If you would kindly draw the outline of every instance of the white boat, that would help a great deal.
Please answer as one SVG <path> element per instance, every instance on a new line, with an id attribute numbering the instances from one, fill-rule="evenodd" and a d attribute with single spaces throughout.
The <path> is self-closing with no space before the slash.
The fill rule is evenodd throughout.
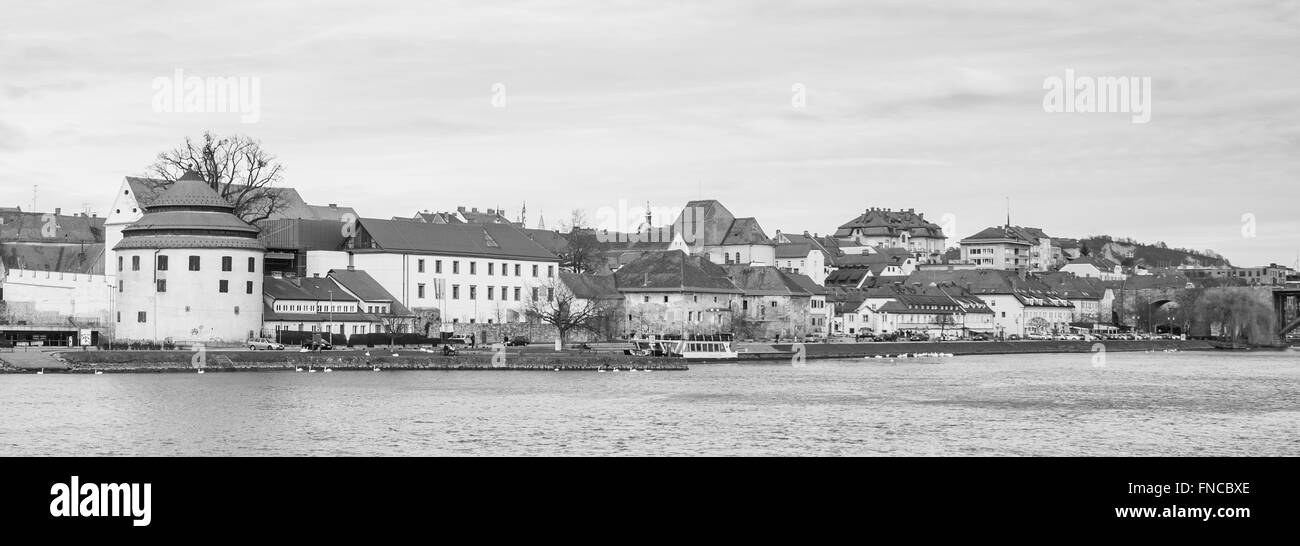
<path id="1" fill-rule="evenodd" d="M 739 355 L 732 349 L 732 334 L 691 334 L 684 337 L 678 336 L 648 334 L 631 340 L 633 348 L 625 351 L 625 354 L 636 356 L 658 356 L 677 357 L 689 360 L 737 360 Z"/>

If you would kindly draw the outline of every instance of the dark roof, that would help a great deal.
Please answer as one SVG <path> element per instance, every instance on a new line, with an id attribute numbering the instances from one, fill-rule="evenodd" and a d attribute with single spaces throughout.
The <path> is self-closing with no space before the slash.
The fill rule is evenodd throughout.
<path id="1" fill-rule="evenodd" d="M 618 289 L 622 291 L 642 292 L 647 291 L 735 293 L 742 293 L 729 279 L 725 269 L 700 256 L 689 256 L 679 250 L 647 252 L 637 259 L 618 269 L 614 274 Z"/>
<path id="2" fill-rule="evenodd" d="M 37 243 L 58 243 L 62 244 L 81 243 L 89 244 L 104 243 L 104 218 L 72 215 L 54 215 L 47 213 L 11 211 L 0 211 L 0 243 L 24 242 Z M 48 237 L 47 225 L 54 227 L 53 237 Z M 47 214 L 54 219 L 53 224 L 47 224 Z"/>
<path id="3" fill-rule="evenodd" d="M 900 210 L 873 208 L 866 210 L 860 215 L 840 226 L 835 233 L 835 237 L 849 237 L 854 230 L 859 230 L 865 235 L 896 236 L 904 232 L 914 237 L 944 238 L 941 227 L 924 219 L 922 214 L 915 213 L 914 209 Z"/>
<path id="4" fill-rule="evenodd" d="M 783 296 L 808 297 L 813 294 L 806 290 L 797 282 L 784 272 L 775 267 L 763 265 L 756 266 L 731 264 L 722 266 L 727 272 L 734 285 L 746 295 L 768 295 Z"/>
<path id="5" fill-rule="evenodd" d="M 1088 256 L 1085 256 L 1069 261 L 1067 265 L 1091 265 L 1101 271 L 1109 272 L 1113 271 L 1118 264 L 1104 257 Z"/>
<path id="6" fill-rule="evenodd" d="M 832 271 L 827 277 L 824 282 L 827 287 L 835 286 L 848 287 L 857 287 L 861 284 L 864 277 L 870 276 L 870 270 L 863 268 L 845 268 Z"/>
<path id="7" fill-rule="evenodd" d="M 538 229 L 529 229 L 525 228 L 521 230 L 532 240 L 550 252 L 557 255 L 567 251 L 569 246 L 568 240 L 564 235 L 555 231 Z"/>
<path id="8" fill-rule="evenodd" d="M 397 299 L 365 271 L 353 269 L 333 269 L 328 272 L 328 277 L 332 279 L 362 300 L 369 302 L 392 302 L 396 305 Z"/>
<path id="9" fill-rule="evenodd" d="M 568 272 L 559 272 L 559 280 L 579 299 L 606 299 L 611 300 L 622 299 L 622 294 L 618 291 L 614 275 L 598 275 L 580 274 Z"/>
<path id="10" fill-rule="evenodd" d="M 268 276 L 263 280 L 263 294 L 278 300 L 327 300 L 344 301 L 353 299 L 334 280 L 327 277 L 309 277 L 279 278 Z"/>
<path id="11" fill-rule="evenodd" d="M 808 276 L 800 273 L 790 273 L 788 272 L 785 274 L 806 291 L 814 295 L 824 295 L 827 293 L 827 289 L 823 286 L 819 285 Z"/>
<path id="12" fill-rule="evenodd" d="M 139 220 L 122 229 L 123 238 L 113 250 L 139 248 L 231 248 L 260 250 L 265 249 L 258 240 L 258 230 L 232 213 L 233 207 L 196 175 L 187 175 L 169 186 L 155 197 L 153 204 Z"/>
<path id="13" fill-rule="evenodd" d="M 982 241 L 1009 241 L 1019 244 L 1038 245 L 1040 238 L 1049 238 L 1041 229 L 1005 225 L 989 227 L 960 241 L 964 243 Z"/>
<path id="14" fill-rule="evenodd" d="M 358 235 L 354 239 L 354 249 L 362 253 L 368 249 L 406 253 L 466 256 L 476 256 L 511 259 L 524 259 L 540 261 L 558 261 L 558 258 L 511 224 L 439 224 L 366 218 L 358 220 Z"/>
<path id="15" fill-rule="evenodd" d="M 813 249 L 813 245 L 806 243 L 794 243 L 778 244 L 776 248 L 776 253 L 775 257 L 779 259 L 801 259 L 806 258 Z"/>
<path id="16" fill-rule="evenodd" d="M 729 227 L 721 244 L 726 245 L 743 245 L 750 244 L 775 245 L 775 243 L 765 234 L 755 218 L 749 217 L 735 219 Z"/>

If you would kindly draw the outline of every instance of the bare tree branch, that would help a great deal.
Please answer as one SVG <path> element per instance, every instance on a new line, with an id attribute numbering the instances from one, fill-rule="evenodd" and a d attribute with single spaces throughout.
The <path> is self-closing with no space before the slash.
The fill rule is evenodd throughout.
<path id="1" fill-rule="evenodd" d="M 275 186 L 282 181 L 283 165 L 261 147 L 260 142 L 244 135 L 234 135 L 219 138 L 210 132 L 205 132 L 200 143 L 186 136 L 184 145 L 159 154 L 148 170 L 159 178 L 170 181 L 178 180 L 186 171 L 194 170 L 219 194 L 235 207 L 234 213 L 250 223 L 255 223 L 268 219 L 287 208 L 288 204 Z"/>

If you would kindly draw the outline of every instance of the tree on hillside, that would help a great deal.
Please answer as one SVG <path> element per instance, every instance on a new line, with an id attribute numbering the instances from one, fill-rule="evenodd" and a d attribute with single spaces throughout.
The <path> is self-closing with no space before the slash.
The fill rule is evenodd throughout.
<path id="1" fill-rule="evenodd" d="M 237 134 L 225 137 L 218 137 L 206 131 L 198 142 L 186 136 L 184 145 L 159 154 L 156 161 L 148 169 L 156 177 L 173 182 L 191 170 L 197 172 L 210 186 L 235 207 L 234 214 L 251 223 L 262 221 L 285 209 L 289 203 L 275 185 L 281 182 L 284 169 L 274 156 L 262 149 L 260 142 L 247 136 Z"/>

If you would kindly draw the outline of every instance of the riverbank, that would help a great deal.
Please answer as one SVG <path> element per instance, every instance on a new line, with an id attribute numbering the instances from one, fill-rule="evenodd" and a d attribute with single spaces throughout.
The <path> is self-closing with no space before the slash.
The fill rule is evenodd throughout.
<path id="1" fill-rule="evenodd" d="M 620 370 L 683 371 L 689 368 L 680 360 L 654 359 L 564 351 L 557 353 L 525 352 L 509 352 L 495 361 L 492 352 L 464 352 L 454 357 L 414 350 L 384 351 L 372 350 L 369 357 L 362 351 L 330 351 L 305 353 L 294 351 L 212 351 L 205 353 L 201 367 L 206 372 L 257 372 L 325 370 L 339 371 L 410 370 L 574 371 Z M 195 373 L 197 368 L 196 353 L 185 351 L 86 351 L 57 353 L 53 356 L 64 368 L 45 368 L 44 373 Z M 38 370 L 4 367 L 0 373 L 34 373 Z"/>
<path id="2" fill-rule="evenodd" d="M 1028 354 L 1051 353 L 1079 353 L 1094 352 L 1094 345 L 1100 345 L 1107 352 L 1184 351 L 1196 351 L 1215 350 L 1210 342 L 1202 340 L 1148 340 L 1142 341 L 1110 340 L 1106 341 L 1000 341 L 972 342 L 968 341 L 928 342 L 828 343 L 810 343 L 804 345 L 806 358 L 811 359 L 882 357 L 909 354 L 943 353 L 958 356 L 967 355 Z M 770 351 L 753 351 L 741 354 L 741 358 L 750 360 L 787 359 L 791 357 L 792 344 L 773 344 Z"/>

